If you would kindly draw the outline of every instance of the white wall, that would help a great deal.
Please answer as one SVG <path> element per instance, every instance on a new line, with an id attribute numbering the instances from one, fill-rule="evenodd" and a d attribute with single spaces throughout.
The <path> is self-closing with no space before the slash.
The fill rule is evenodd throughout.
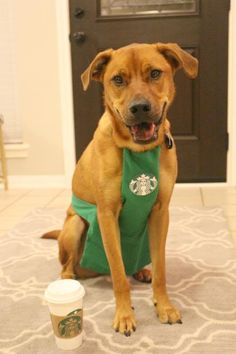
<path id="1" fill-rule="evenodd" d="M 8 167 L 9 175 L 17 176 L 21 175 L 25 176 L 46 175 L 65 176 L 61 120 L 60 84 L 57 33 L 57 13 L 56 2 L 53 0 L 42 0 L 38 1 L 26 0 L 11 0 L 14 21 L 15 41 L 16 69 L 16 80 L 17 112 L 23 124 L 23 141 L 29 144 L 28 158 L 12 159 L 8 159 Z M 13 183 L 16 183 L 16 176 Z"/>

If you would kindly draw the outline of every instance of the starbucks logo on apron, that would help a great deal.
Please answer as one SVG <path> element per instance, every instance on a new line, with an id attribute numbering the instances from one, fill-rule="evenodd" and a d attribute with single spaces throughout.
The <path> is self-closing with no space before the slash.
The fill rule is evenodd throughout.
<path id="1" fill-rule="evenodd" d="M 130 184 L 129 182 L 129 187 L 132 193 L 139 196 L 144 196 L 148 195 L 154 191 L 157 188 L 158 182 L 155 176 L 151 175 L 141 174 L 141 175 L 131 180 Z"/>

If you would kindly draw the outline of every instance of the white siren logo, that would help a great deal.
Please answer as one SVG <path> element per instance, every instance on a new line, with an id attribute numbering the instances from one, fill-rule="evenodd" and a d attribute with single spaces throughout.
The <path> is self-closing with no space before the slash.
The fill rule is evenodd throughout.
<path id="1" fill-rule="evenodd" d="M 154 191 L 156 189 L 158 182 L 155 176 L 152 176 L 143 174 L 133 179 L 132 179 L 129 185 L 129 187 L 132 193 L 139 196 L 144 196 L 148 195 Z"/>

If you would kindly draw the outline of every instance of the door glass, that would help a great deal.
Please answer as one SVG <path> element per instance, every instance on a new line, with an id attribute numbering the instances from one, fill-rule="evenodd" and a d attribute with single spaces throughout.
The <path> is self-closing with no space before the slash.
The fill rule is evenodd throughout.
<path id="1" fill-rule="evenodd" d="M 113 16 L 142 16 L 153 15 L 160 16 L 162 15 L 193 14 L 197 13 L 197 7 L 198 0 L 100 0 L 100 15 L 106 17 Z"/>

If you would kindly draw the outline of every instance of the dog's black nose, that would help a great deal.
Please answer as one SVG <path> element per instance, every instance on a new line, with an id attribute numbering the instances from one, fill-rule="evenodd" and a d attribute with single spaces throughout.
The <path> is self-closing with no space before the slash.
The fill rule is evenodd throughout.
<path id="1" fill-rule="evenodd" d="M 135 116 L 142 116 L 146 115 L 150 112 L 151 108 L 151 104 L 146 100 L 142 100 L 138 101 L 134 101 L 130 104 L 129 109 L 131 113 Z"/>

